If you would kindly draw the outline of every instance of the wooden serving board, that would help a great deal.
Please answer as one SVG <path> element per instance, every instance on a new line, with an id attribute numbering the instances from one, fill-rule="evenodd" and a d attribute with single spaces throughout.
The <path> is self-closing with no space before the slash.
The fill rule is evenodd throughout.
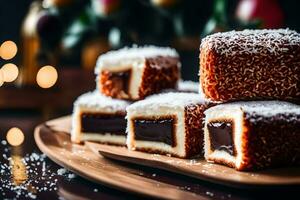
<path id="1" fill-rule="evenodd" d="M 209 163 L 202 159 L 182 159 L 156 154 L 151 154 L 135 151 L 130 151 L 124 147 L 110 146 L 89 142 L 88 145 L 93 151 L 98 151 L 102 156 L 113 159 L 146 166 L 161 169 L 207 181 L 232 187 L 244 188 L 248 188 L 280 186 L 285 186 L 300 185 L 300 168 L 284 168 L 272 169 L 254 172 L 241 172 L 225 166 Z"/>
<path id="2" fill-rule="evenodd" d="M 70 117 L 65 117 L 50 121 L 38 126 L 35 130 L 34 136 L 37 145 L 41 151 L 47 155 L 50 159 L 69 170 L 85 178 L 94 182 L 99 183 L 121 190 L 150 197 L 172 199 L 182 199 L 186 198 L 191 199 L 208 199 L 191 192 L 183 190 L 174 185 L 151 179 L 141 176 L 142 170 L 128 167 L 125 164 L 121 165 L 109 159 L 106 159 L 97 152 L 93 152 L 85 145 L 81 145 L 73 144 L 70 140 L 70 136 L 68 133 L 70 132 L 71 122 Z"/>
<path id="3" fill-rule="evenodd" d="M 239 172 L 231 168 L 219 165 L 208 163 L 202 159 L 191 159 L 193 160 L 175 158 L 161 155 L 132 151 L 127 150 L 126 147 L 112 146 L 89 142 L 84 145 L 71 144 L 69 134 L 71 126 L 71 122 L 70 117 L 65 117 L 47 122 L 36 129 L 35 134 L 35 139 L 37 144 L 42 151 L 54 161 L 72 171 L 90 180 L 124 190 L 153 197 L 166 198 L 178 198 L 187 197 L 190 199 L 196 198 L 195 194 L 185 191 L 179 190 L 176 186 L 140 176 L 136 168 L 133 168 L 113 162 L 112 159 L 149 167 L 166 170 L 173 173 L 183 175 L 210 182 L 237 188 L 259 188 L 279 186 L 300 186 L 300 168 L 284 168 L 267 170 L 255 172 Z M 170 196 L 165 196 L 165 194 L 170 194 Z M 143 187 L 138 186 L 143 185 Z"/>

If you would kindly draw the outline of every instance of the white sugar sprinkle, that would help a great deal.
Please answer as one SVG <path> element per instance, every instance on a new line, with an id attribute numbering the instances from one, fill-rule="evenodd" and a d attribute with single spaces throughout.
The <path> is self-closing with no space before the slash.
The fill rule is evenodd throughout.
<path id="1" fill-rule="evenodd" d="M 64 175 L 67 171 L 65 168 L 61 168 L 57 170 L 57 174 L 60 175 Z"/>
<path id="2" fill-rule="evenodd" d="M 1 163 L 0 168 L 1 177 L 0 178 L 0 193 L 4 198 L 8 190 L 10 194 L 13 193 L 15 199 L 24 199 L 22 198 L 31 199 L 37 199 L 38 193 L 50 191 L 57 190 L 58 177 L 62 176 L 68 180 L 76 176 L 72 173 L 71 173 L 64 169 L 59 169 L 59 173 L 50 171 L 46 169 L 46 155 L 36 153 L 26 154 L 21 160 L 18 156 L 10 157 L 10 151 L 8 148 L 8 154 L 3 154 L 4 163 Z M 22 177 L 19 179 L 12 179 L 14 168 L 21 170 L 18 174 L 18 177 Z"/>
<path id="3" fill-rule="evenodd" d="M 214 193 L 208 191 L 207 190 L 206 195 L 213 197 L 214 195 Z"/>

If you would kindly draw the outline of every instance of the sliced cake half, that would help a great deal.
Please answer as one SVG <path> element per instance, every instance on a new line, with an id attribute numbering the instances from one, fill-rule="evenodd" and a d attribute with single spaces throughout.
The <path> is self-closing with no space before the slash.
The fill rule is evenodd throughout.
<path id="1" fill-rule="evenodd" d="M 205 157 L 207 161 L 226 165 L 241 170 L 252 170 L 280 166 L 288 166 L 300 164 L 300 106 L 295 104 L 279 101 L 253 101 L 251 102 L 236 102 L 219 105 L 210 108 L 204 113 L 206 114 L 204 131 L 205 137 Z"/>
<path id="2" fill-rule="evenodd" d="M 175 156 L 184 158 L 193 156 L 202 153 L 203 147 L 203 124 L 204 110 L 208 107 L 209 103 L 203 99 L 200 95 L 192 93 L 171 93 L 173 92 L 155 95 L 133 104 L 127 108 L 127 122 L 128 120 L 127 130 L 128 134 L 127 139 L 127 145 L 130 150 L 137 150 L 151 153 L 168 154 Z"/>
<path id="3" fill-rule="evenodd" d="M 126 107 L 131 103 L 124 100 L 113 99 L 100 94 L 98 91 L 93 91 L 82 95 L 75 101 L 72 119 L 72 123 L 71 140 L 76 143 L 79 143 L 85 141 L 94 141 L 104 143 L 121 145 L 125 145 L 126 137 L 126 127 L 127 123 L 125 118 L 126 114 Z"/>
<path id="4" fill-rule="evenodd" d="M 177 52 L 173 49 L 165 47 L 146 46 L 142 47 L 134 46 L 130 48 L 125 48 L 118 50 L 109 52 L 100 56 L 97 63 L 95 70 L 97 77 L 97 86 L 99 91 L 103 94 L 115 98 L 131 100 L 137 100 L 142 99 L 149 95 L 157 93 L 165 89 L 169 89 L 176 88 L 180 75 L 180 68 L 181 64 Z"/>

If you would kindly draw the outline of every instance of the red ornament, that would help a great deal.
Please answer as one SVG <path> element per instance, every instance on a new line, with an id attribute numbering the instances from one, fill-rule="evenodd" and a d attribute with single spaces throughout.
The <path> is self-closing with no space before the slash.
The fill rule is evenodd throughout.
<path id="1" fill-rule="evenodd" d="M 262 21 L 262 28 L 279 28 L 283 26 L 284 18 L 283 12 L 277 0 L 240 0 L 240 1 L 237 7 L 236 14 L 237 18 L 245 22 L 249 22 L 257 19 Z"/>

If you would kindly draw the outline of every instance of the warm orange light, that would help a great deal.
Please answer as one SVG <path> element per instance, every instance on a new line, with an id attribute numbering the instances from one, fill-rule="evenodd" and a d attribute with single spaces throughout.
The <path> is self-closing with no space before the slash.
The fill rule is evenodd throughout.
<path id="1" fill-rule="evenodd" d="M 5 41 L 0 47 L 0 55 L 3 59 L 8 60 L 14 58 L 17 53 L 17 45 L 12 41 Z"/>
<path id="2" fill-rule="evenodd" d="M 9 144 L 13 146 L 17 146 L 21 145 L 24 141 L 24 134 L 19 128 L 15 127 L 13 128 L 12 128 L 7 132 L 6 139 Z"/>
<path id="3" fill-rule="evenodd" d="M 57 82 L 58 76 L 57 70 L 54 67 L 50 66 L 44 66 L 38 71 L 36 79 L 38 85 L 42 88 L 49 88 L 51 87 Z"/>
<path id="4" fill-rule="evenodd" d="M 12 155 L 11 157 L 12 159 L 10 161 L 11 171 L 13 183 L 16 185 L 20 185 L 25 182 L 28 178 L 26 167 L 26 166 L 21 156 L 17 155 Z"/>
<path id="5" fill-rule="evenodd" d="M 3 74 L 3 81 L 6 82 L 13 82 L 18 76 L 19 72 L 18 68 L 15 64 L 9 63 L 6 64 L 2 66 L 1 70 Z"/>
<path id="6" fill-rule="evenodd" d="M 1 69 L 0 70 L 0 87 L 3 85 L 4 81 L 3 73 Z"/>

